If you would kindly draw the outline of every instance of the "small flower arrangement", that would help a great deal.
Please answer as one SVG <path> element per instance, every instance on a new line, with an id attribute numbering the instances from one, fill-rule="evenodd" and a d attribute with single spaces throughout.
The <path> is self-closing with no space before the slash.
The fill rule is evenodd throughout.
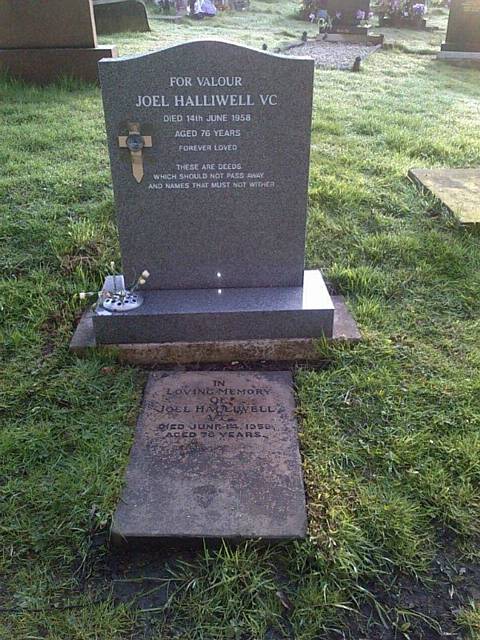
<path id="1" fill-rule="evenodd" d="M 113 286 L 112 290 L 104 289 L 94 292 L 91 291 L 79 293 L 79 299 L 84 300 L 96 295 L 97 299 L 91 308 L 98 313 L 100 308 L 116 311 L 123 311 L 140 306 L 142 301 L 140 296 L 136 294 L 138 287 L 145 284 L 150 275 L 149 270 L 144 270 L 134 283 L 130 287 L 125 288 L 123 276 L 119 276 L 112 272 L 112 280 Z M 115 264 L 111 261 L 110 266 L 111 271 L 114 272 Z M 121 280 L 117 289 L 117 279 Z"/>

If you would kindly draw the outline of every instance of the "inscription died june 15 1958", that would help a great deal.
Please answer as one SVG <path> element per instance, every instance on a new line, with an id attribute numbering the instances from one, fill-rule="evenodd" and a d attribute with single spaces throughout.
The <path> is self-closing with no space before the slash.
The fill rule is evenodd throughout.
<path id="1" fill-rule="evenodd" d="M 125 491 L 115 517 L 115 532 L 126 537 L 163 537 L 178 536 L 213 537 L 261 537 L 278 538 L 301 537 L 305 531 L 305 504 L 296 426 L 291 376 L 288 372 L 190 372 L 186 373 L 152 373 L 146 390 L 142 415 L 139 422 L 128 471 Z"/>

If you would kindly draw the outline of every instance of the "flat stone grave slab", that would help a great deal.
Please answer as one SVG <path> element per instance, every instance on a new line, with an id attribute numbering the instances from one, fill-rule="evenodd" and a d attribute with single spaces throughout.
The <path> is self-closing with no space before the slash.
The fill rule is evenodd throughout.
<path id="1" fill-rule="evenodd" d="M 129 462 L 124 490 L 114 517 L 112 533 L 115 542 L 141 542 L 158 539 L 240 539 L 261 538 L 271 540 L 298 539 L 306 535 L 306 508 L 291 374 L 285 371 L 265 372 L 152 372 L 149 377 Z"/>
<path id="2" fill-rule="evenodd" d="M 442 51 L 476 52 L 480 54 L 480 0 L 452 0 L 451 2 L 445 43 L 442 44 Z"/>
<path id="3" fill-rule="evenodd" d="M 480 168 L 466 169 L 411 169 L 408 176 L 415 182 L 435 196 L 463 223 L 480 223 Z"/>

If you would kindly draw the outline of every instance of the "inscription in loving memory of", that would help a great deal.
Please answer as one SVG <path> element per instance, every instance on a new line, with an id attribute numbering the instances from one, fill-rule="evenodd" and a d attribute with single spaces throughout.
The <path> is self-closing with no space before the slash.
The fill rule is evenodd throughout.
<path id="1" fill-rule="evenodd" d="M 270 438 L 278 429 L 277 419 L 286 411 L 283 406 L 276 405 L 271 397 L 272 389 L 268 387 L 248 387 L 242 388 L 229 386 L 224 379 L 213 380 L 211 386 L 184 386 L 177 388 L 167 387 L 161 398 L 148 400 L 145 407 L 154 426 L 154 432 L 157 437 L 171 439 L 205 439 L 216 438 L 220 440 L 236 439 L 251 440 L 258 438 Z"/>
<path id="2" fill-rule="evenodd" d="M 305 498 L 299 450 L 292 375 L 285 371 L 186 371 L 182 372 L 156 371 L 149 375 L 126 476 L 126 484 L 113 521 L 112 533 L 128 539 L 152 537 L 211 538 L 264 538 L 281 539 L 304 536 L 306 528 Z M 230 411 L 240 407 L 247 412 L 237 415 Z"/>

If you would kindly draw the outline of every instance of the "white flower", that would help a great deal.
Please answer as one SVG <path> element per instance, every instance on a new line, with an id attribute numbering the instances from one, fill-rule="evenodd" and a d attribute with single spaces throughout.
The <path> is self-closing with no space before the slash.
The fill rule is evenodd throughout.
<path id="1" fill-rule="evenodd" d="M 80 292 L 79 294 L 79 298 L 80 300 L 84 300 L 88 297 L 87 296 L 86 292 Z"/>
<path id="2" fill-rule="evenodd" d="M 140 277 L 138 281 L 139 284 L 142 285 L 146 283 L 146 279 L 141 277 Z"/>
<path id="3" fill-rule="evenodd" d="M 148 270 L 144 270 L 141 275 L 144 279 L 147 279 L 150 275 L 149 271 Z"/>
<path id="4" fill-rule="evenodd" d="M 115 263 L 116 262 L 112 261 L 110 263 L 110 269 L 113 271 L 115 268 Z"/>

